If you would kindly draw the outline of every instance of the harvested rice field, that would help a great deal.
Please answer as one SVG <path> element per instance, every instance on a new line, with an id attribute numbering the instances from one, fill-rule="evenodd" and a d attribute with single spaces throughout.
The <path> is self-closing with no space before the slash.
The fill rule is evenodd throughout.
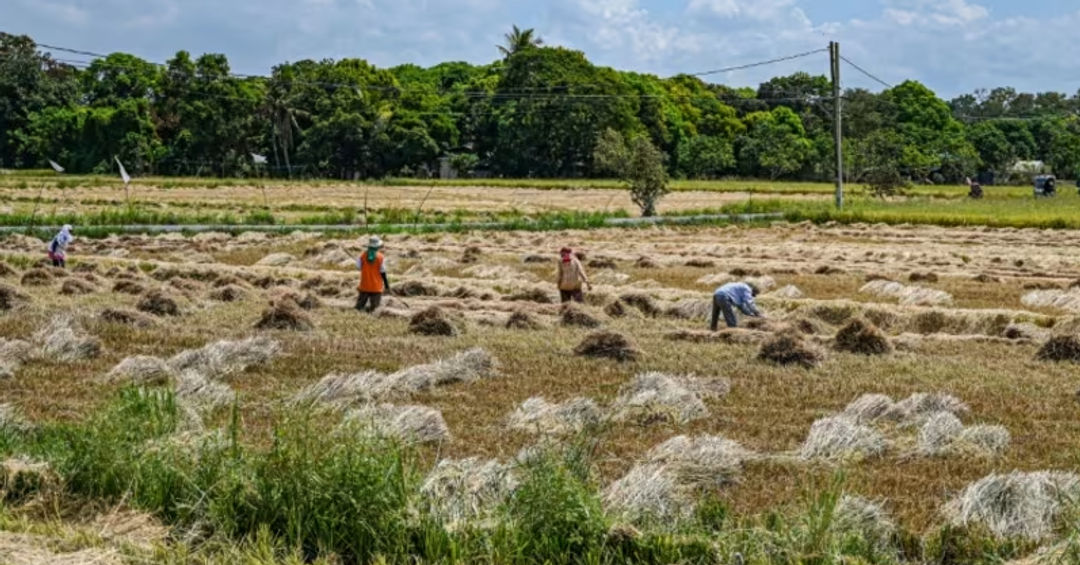
<path id="1" fill-rule="evenodd" d="M 362 184 L 338 182 L 309 183 L 271 181 L 265 184 L 238 181 L 233 185 L 209 188 L 206 183 L 174 186 L 167 180 L 157 184 L 144 180 L 131 187 L 130 201 L 143 210 L 164 214 L 227 213 L 242 216 L 255 210 L 269 210 L 281 221 L 296 221 L 316 214 L 350 211 L 400 209 L 447 213 L 455 212 L 479 215 L 511 211 L 527 214 L 559 212 L 611 212 L 636 209 L 627 191 L 588 187 L 553 189 L 540 187 L 496 188 L 473 186 L 425 186 Z M 128 198 L 122 186 L 98 186 L 88 183 L 73 187 L 62 186 L 47 178 L 16 183 L 0 176 L 0 200 L 10 203 L 1 212 L 10 215 L 28 214 L 36 209 L 38 214 L 57 216 L 100 213 L 124 204 Z M 660 214 L 718 208 L 746 201 L 753 193 L 733 185 L 722 190 L 690 189 L 673 191 L 659 206 Z M 789 194 L 789 200 L 828 200 L 828 194 Z"/>
<path id="2" fill-rule="evenodd" d="M 280 533 L 284 556 L 361 562 L 448 561 L 432 541 L 384 547 L 374 540 L 323 548 L 335 527 L 308 515 L 311 532 L 275 522 L 260 486 L 277 470 L 307 469 L 299 460 L 274 460 L 228 479 L 247 502 L 230 495 L 232 523 L 210 510 L 184 509 L 182 493 L 215 445 L 240 445 L 262 455 L 289 441 L 283 427 L 300 413 L 332 453 L 359 433 L 401 445 L 415 473 L 401 529 L 423 514 L 469 559 L 515 562 L 520 555 L 492 555 L 501 516 L 523 517 L 523 506 L 556 496 L 537 487 L 535 460 L 584 445 L 588 463 L 570 475 L 586 485 L 582 514 L 566 523 L 599 520 L 599 548 L 559 544 L 557 552 L 596 551 L 601 561 L 709 562 L 689 548 L 700 542 L 714 562 L 789 563 L 815 562 L 968 563 L 1072 555 L 1064 540 L 1077 529 L 1072 501 L 1079 500 L 1080 388 L 1080 231 L 863 225 L 817 226 L 806 223 L 748 227 L 387 235 L 385 249 L 393 292 L 372 315 L 355 311 L 356 259 L 366 240 L 297 232 L 290 235 L 204 233 L 76 239 L 66 271 L 40 265 L 45 242 L 17 234 L 3 239 L 0 269 L 0 395 L 4 455 L 49 468 L 38 477 L 57 476 L 67 506 L 119 505 L 143 513 L 168 532 L 154 551 L 223 538 L 253 543 L 260 524 Z M 95 432 L 130 444 L 131 457 L 103 450 L 79 464 L 46 438 L 138 412 L 137 391 L 164 391 L 176 421 L 140 439 Z M 714 333 L 707 330 L 713 288 L 735 279 L 755 282 L 766 318 Z M 553 284 L 556 250 L 566 244 L 578 251 L 594 285 L 584 305 L 563 309 Z M 165 441 L 178 481 L 149 495 L 145 483 L 122 478 L 157 464 Z M 50 514 L 12 486 L 11 458 L 5 465 L 7 511 L 37 519 Z M 818 548 L 810 524 L 821 504 L 830 505 L 831 536 Z M 331 511 L 364 520 L 387 519 L 323 502 Z M 554 471 L 545 487 L 562 493 L 571 479 Z M 86 527 L 86 511 L 60 515 L 75 528 Z M 788 541 L 763 541 L 781 531 Z"/>

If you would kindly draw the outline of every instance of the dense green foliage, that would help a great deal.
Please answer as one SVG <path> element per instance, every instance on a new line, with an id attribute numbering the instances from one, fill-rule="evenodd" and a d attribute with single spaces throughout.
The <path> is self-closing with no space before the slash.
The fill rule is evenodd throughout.
<path id="1" fill-rule="evenodd" d="M 663 153 L 666 173 L 673 178 L 703 179 L 730 176 L 823 181 L 833 175 L 832 100 L 828 79 L 803 73 L 772 79 L 756 89 L 734 89 L 685 75 L 665 79 L 592 65 L 580 51 L 544 46 L 532 30 L 514 29 L 498 49 L 500 59 L 484 66 L 452 61 L 424 69 L 411 64 L 382 70 L 360 59 L 301 61 L 277 65 L 268 78 L 233 75 L 224 55 L 180 53 L 159 65 L 119 52 L 82 64 L 64 64 L 39 51 L 31 38 L 0 34 L 0 167 L 41 168 L 52 158 L 74 173 L 112 171 L 116 154 L 135 174 L 239 176 L 273 175 L 306 178 L 366 178 L 428 176 L 439 173 L 441 158 L 461 176 L 590 178 L 605 172 L 595 159 L 598 139 L 609 128 L 628 140 L 646 139 Z M 1005 88 L 964 96 L 947 103 L 918 82 L 908 81 L 881 93 L 849 89 L 844 96 L 845 165 L 849 179 L 877 183 L 895 180 L 954 182 L 986 169 L 1003 175 L 1019 160 L 1043 160 L 1059 175 L 1073 175 L 1080 166 L 1080 98 L 1053 93 L 1024 94 Z M 266 164 L 253 163 L 252 153 L 267 156 Z"/>

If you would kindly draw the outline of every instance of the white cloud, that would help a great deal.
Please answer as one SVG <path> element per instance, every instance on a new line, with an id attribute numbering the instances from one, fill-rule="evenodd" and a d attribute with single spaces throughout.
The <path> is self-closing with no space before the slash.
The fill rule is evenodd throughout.
<path id="1" fill-rule="evenodd" d="M 902 26 L 919 25 L 961 26 L 970 24 L 988 18 L 990 13 L 986 7 L 966 0 L 891 0 L 884 13 L 886 19 Z"/>
<path id="2" fill-rule="evenodd" d="M 90 15 L 86 10 L 75 4 L 66 2 L 52 2 L 45 0 L 40 0 L 33 3 L 34 7 L 42 12 L 49 18 L 54 20 L 58 24 L 83 25 L 90 19 Z"/>
<path id="3" fill-rule="evenodd" d="M 690 0 L 687 7 L 687 12 L 691 14 L 709 14 L 730 19 L 743 18 L 757 20 L 768 20 L 791 14 L 791 8 L 795 6 L 795 0 Z"/>
<path id="4" fill-rule="evenodd" d="M 127 51 L 162 62 L 178 50 L 227 53 L 234 71 L 266 74 L 274 64 L 302 59 L 360 57 L 384 67 L 409 62 L 426 65 L 454 59 L 486 64 L 499 57 L 495 47 L 511 24 L 534 28 L 547 42 L 580 50 L 598 64 L 668 76 L 759 61 L 822 47 L 830 40 L 840 41 L 845 55 L 891 83 L 916 78 L 948 97 L 974 88 L 1012 85 L 1019 89 L 1076 91 L 1080 84 L 1070 64 L 1080 58 L 1080 45 L 1067 40 L 1080 25 L 1079 11 L 1037 13 L 1033 6 L 1030 17 L 995 17 L 993 0 L 844 0 L 879 6 L 858 19 L 843 16 L 843 7 L 830 6 L 829 13 L 842 15 L 815 22 L 809 17 L 824 0 L 548 0 L 529 3 L 498 0 L 51 0 L 2 0 L 5 32 L 28 33 L 43 42 L 96 51 Z M 800 71 L 828 74 L 827 57 L 823 55 L 711 77 L 714 81 L 753 86 L 776 75 Z M 878 87 L 847 66 L 844 72 L 847 85 Z"/>

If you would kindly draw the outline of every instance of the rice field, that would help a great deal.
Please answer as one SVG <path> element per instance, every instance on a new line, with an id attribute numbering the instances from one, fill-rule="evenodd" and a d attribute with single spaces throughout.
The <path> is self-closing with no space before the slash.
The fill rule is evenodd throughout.
<path id="1" fill-rule="evenodd" d="M 367 239 L 298 232 L 286 235 L 206 233 L 76 239 L 67 272 L 41 266 L 45 242 L 25 235 L 7 236 L 0 252 L 0 448 L 5 452 L 0 554 L 47 561 L 81 553 L 110 562 L 579 562 L 839 563 L 976 563 L 1075 555 L 1077 476 L 1080 293 L 1079 231 L 1000 228 L 780 223 L 764 226 L 388 235 L 386 251 L 393 293 L 373 316 L 355 311 L 355 259 Z M 752 280 L 765 291 L 758 301 L 769 317 L 715 333 L 707 331 L 711 289 L 728 280 Z M 554 251 L 565 244 L 579 250 L 594 285 L 584 306 L 556 305 Z M 119 519 L 138 523 L 125 535 L 99 524 Z"/>

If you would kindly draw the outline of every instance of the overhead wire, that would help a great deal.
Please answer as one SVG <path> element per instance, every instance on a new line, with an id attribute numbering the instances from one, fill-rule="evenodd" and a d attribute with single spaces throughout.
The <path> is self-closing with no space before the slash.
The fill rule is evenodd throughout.
<path id="1" fill-rule="evenodd" d="M 277 84 L 283 84 L 332 88 L 363 88 L 367 90 L 400 92 L 406 90 L 396 86 L 360 85 L 354 82 L 349 83 L 305 80 L 285 80 L 278 77 L 236 73 L 228 73 L 229 77 L 240 79 L 256 79 L 273 81 Z M 698 77 L 759 67 L 807 57 L 829 51 L 825 48 L 805 52 L 772 59 L 695 73 L 683 73 L 688 75 Z M 37 43 L 38 48 L 100 59 L 106 59 L 109 55 L 86 50 L 44 43 Z M 548 85 L 524 87 L 512 87 L 501 92 L 518 92 L 522 93 L 562 88 L 606 88 L 608 85 L 586 84 L 584 85 Z M 593 95 L 612 97 L 664 97 L 664 95 L 633 94 L 635 95 Z M 148 64 L 167 69 L 169 64 L 144 60 Z M 70 63 L 80 66 L 93 64 L 92 62 L 80 61 L 73 61 Z M 488 93 L 481 91 L 472 91 L 481 96 Z M 465 91 L 466 96 L 471 91 Z M 586 96 L 581 93 L 576 96 Z"/>
<path id="2" fill-rule="evenodd" d="M 888 89 L 895 88 L 891 84 L 879 78 L 872 73 L 871 73 L 844 56 L 841 54 L 840 59 L 870 79 L 884 86 Z"/>
<path id="3" fill-rule="evenodd" d="M 776 58 L 757 62 L 693 73 L 688 73 L 692 76 L 698 77 L 744 70 L 803 58 L 822 53 L 827 52 L 828 48 L 821 48 L 805 52 Z"/>

